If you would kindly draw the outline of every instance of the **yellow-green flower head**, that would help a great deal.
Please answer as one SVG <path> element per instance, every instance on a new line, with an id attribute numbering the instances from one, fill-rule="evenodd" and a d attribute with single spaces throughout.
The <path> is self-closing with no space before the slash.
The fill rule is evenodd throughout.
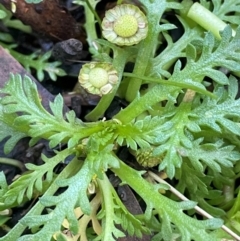
<path id="1" fill-rule="evenodd" d="M 109 63 L 104 63 L 92 62 L 90 63 L 84 64 L 81 69 L 78 78 L 78 80 L 81 86 L 89 92 L 89 93 L 101 96 L 110 93 L 115 85 L 118 83 L 118 76 L 117 72 L 113 66 Z"/>
<path id="2" fill-rule="evenodd" d="M 142 39 L 146 38 L 148 30 L 148 24 L 147 19 L 143 12 L 137 7 L 133 5 L 129 4 L 121 4 L 123 5 L 118 5 L 112 9 L 107 11 L 104 18 L 102 22 L 103 35 L 108 41 L 120 46 L 124 46 L 124 45 L 128 46 L 133 45 L 139 43 Z"/>
<path id="3" fill-rule="evenodd" d="M 161 156 L 153 156 L 152 153 L 153 150 L 151 149 L 146 149 L 148 150 L 142 149 L 138 149 L 135 154 L 136 159 L 139 164 L 144 167 L 153 167 L 161 163 L 163 159 L 163 157 Z"/>

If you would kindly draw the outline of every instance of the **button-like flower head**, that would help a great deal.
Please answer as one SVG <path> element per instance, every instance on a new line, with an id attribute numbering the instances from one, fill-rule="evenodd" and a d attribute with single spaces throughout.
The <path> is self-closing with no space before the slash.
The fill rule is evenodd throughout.
<path id="1" fill-rule="evenodd" d="M 110 93 L 115 85 L 118 83 L 118 76 L 117 72 L 113 66 L 109 63 L 104 63 L 92 62 L 84 65 L 82 67 L 79 74 L 78 78 L 79 82 L 83 88 L 87 90 L 89 93 L 101 96 Z"/>
<path id="2" fill-rule="evenodd" d="M 148 150 L 143 149 L 139 149 L 135 152 L 135 156 L 137 161 L 141 166 L 146 167 L 153 167 L 161 163 L 163 159 L 163 157 L 161 156 L 153 156 L 152 153 L 153 150 L 151 149 L 146 149 Z"/>
<path id="3" fill-rule="evenodd" d="M 103 35 L 108 41 L 123 47 L 124 45 L 128 46 L 133 45 L 138 43 L 147 36 L 148 28 L 148 24 L 147 19 L 143 12 L 137 7 L 133 5 L 129 4 L 121 4 L 123 5 L 118 5 L 112 9 L 107 11 L 104 18 L 102 22 Z"/>

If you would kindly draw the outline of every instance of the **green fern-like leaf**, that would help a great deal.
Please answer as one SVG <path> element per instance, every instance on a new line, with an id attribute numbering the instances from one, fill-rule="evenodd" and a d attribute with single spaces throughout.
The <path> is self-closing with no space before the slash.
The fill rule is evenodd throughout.
<path id="1" fill-rule="evenodd" d="M 15 146 L 19 140 L 27 136 L 27 134 L 28 128 L 16 127 L 12 127 L 12 125 L 14 122 L 14 120 L 17 116 L 14 114 L 3 114 L 1 106 L 0 107 L 0 121 L 1 119 L 0 126 L 1 126 L 0 133 L 0 138 L 1 142 L 4 138 L 7 138 L 5 143 L 4 144 L 4 153 L 9 154 Z M 4 122 L 1 121 L 4 119 Z M 25 133 L 23 132 L 25 129 Z"/>
<path id="2" fill-rule="evenodd" d="M 188 189 L 189 198 L 198 202 L 199 205 L 205 210 L 215 216 L 220 216 L 224 215 L 224 211 L 217 207 L 224 202 L 224 197 L 222 194 L 222 190 L 224 186 L 229 185 L 233 182 L 235 175 L 232 169 L 233 165 L 240 159 L 240 151 L 234 150 L 234 146 L 226 146 L 222 140 L 220 140 L 214 143 L 202 143 L 204 139 L 199 139 L 193 142 L 193 149 L 186 149 L 181 152 L 189 158 L 187 160 L 186 156 L 181 167 L 181 171 L 177 171 L 176 177 L 179 181 L 176 188 L 183 194 Z M 214 185 L 215 190 L 211 190 Z"/>
<path id="3" fill-rule="evenodd" d="M 117 130 L 115 132 L 115 137 L 117 142 L 120 146 L 125 145 L 129 147 L 133 150 L 137 150 L 138 146 L 143 149 L 147 149 L 151 147 L 151 144 L 155 144 L 158 142 L 166 140 L 167 137 L 163 135 L 162 131 L 169 128 L 169 123 L 164 124 L 164 120 L 161 118 L 157 117 L 153 117 L 153 118 L 149 115 L 143 119 L 139 120 L 134 123 L 130 123 L 125 125 L 121 125 L 116 126 Z"/>
<path id="4" fill-rule="evenodd" d="M 12 136 L 7 143 L 6 150 L 9 151 L 17 141 L 23 137 L 28 136 L 32 137 L 30 144 L 36 143 L 40 138 L 50 139 L 50 147 L 53 147 L 62 142 L 69 142 L 72 147 L 78 144 L 80 139 L 89 135 L 88 132 L 82 131 L 84 127 L 83 123 L 79 120 L 77 120 L 73 111 L 66 114 L 66 119 L 63 113 L 63 99 L 59 94 L 51 104 L 50 102 L 50 107 L 52 114 L 50 113 L 42 106 L 41 99 L 37 90 L 36 84 L 33 83 L 29 77 L 25 76 L 23 80 L 20 75 L 11 75 L 10 81 L 6 85 L 0 92 L 6 94 L 0 101 L 1 105 L 0 116 L 2 126 L 7 128 L 1 129 L 2 136 L 5 137 L 10 135 Z M 22 113 L 20 115 L 15 113 Z"/>
<path id="5" fill-rule="evenodd" d="M 113 148 L 113 145 L 109 145 L 107 146 L 98 152 L 94 152 L 92 151 L 88 154 L 87 158 L 89 165 L 90 168 L 95 171 L 99 178 L 102 177 L 103 172 L 107 170 L 110 167 L 115 167 L 115 168 L 119 167 L 118 159 L 116 159 L 116 158 L 112 152 Z M 99 154 L 100 152 L 100 156 Z"/>
<path id="6" fill-rule="evenodd" d="M 7 192 L 5 192 L 3 197 L 4 199 L 4 206 L 0 207 L 2 211 L 4 208 L 11 207 L 16 201 L 19 205 L 24 201 L 29 200 L 33 197 L 34 193 L 37 194 L 41 194 L 43 191 L 44 179 L 50 185 L 54 177 L 53 169 L 60 162 L 65 160 L 65 158 L 71 154 L 70 150 L 66 149 L 66 150 L 60 152 L 55 156 L 49 159 L 45 156 L 42 155 L 42 158 L 45 163 L 43 165 L 37 166 L 33 164 L 27 164 L 26 166 L 30 171 L 22 175 L 9 186 Z M 46 177 L 44 178 L 44 174 Z"/>
<path id="7" fill-rule="evenodd" d="M 187 113 L 190 111 L 191 105 L 188 103 L 184 103 L 178 108 L 178 112 L 174 114 L 174 110 L 169 113 L 166 112 L 166 116 L 173 115 L 172 119 L 171 119 L 164 124 L 170 128 L 162 129 L 162 135 L 166 138 L 164 142 L 157 139 L 159 142 L 158 146 L 153 150 L 153 155 L 156 156 L 162 157 L 162 161 L 159 167 L 161 170 L 165 168 L 167 173 L 170 178 L 174 176 L 175 172 L 175 167 L 180 167 L 182 162 L 182 158 L 181 151 L 182 147 L 189 149 L 193 148 L 191 139 L 186 135 L 185 130 L 185 125 L 189 122 Z M 158 127 L 161 128 L 161 126 Z"/>
<path id="8" fill-rule="evenodd" d="M 149 229 L 145 226 L 143 221 L 139 219 L 128 211 L 124 204 L 122 202 L 114 189 L 112 187 L 112 194 L 114 198 L 115 208 L 115 213 L 117 217 L 121 220 L 120 224 L 124 231 L 126 231 L 129 235 L 133 236 L 134 235 L 138 237 L 141 237 L 143 233 L 150 233 Z"/>
<path id="9" fill-rule="evenodd" d="M 22 224 L 31 227 L 29 228 L 42 226 L 40 230 L 37 233 L 29 235 L 24 235 L 19 238 L 19 241 L 25 240 L 29 238 L 33 241 L 42 240 L 50 241 L 55 233 L 59 233 L 62 223 L 65 218 L 69 221 L 70 225 L 70 230 L 75 234 L 78 230 L 78 221 L 74 213 L 74 208 L 79 205 L 83 212 L 84 213 L 90 215 L 91 211 L 90 201 L 88 200 L 87 191 L 88 186 L 94 174 L 88 167 L 89 166 L 86 161 L 81 168 L 81 164 L 76 168 L 77 172 L 75 175 L 68 179 L 63 180 L 59 180 L 57 184 L 60 187 L 67 187 L 67 189 L 61 194 L 57 196 L 46 196 L 39 200 L 44 206 L 51 207 L 55 206 L 49 214 L 43 215 L 28 215 L 24 217 L 21 221 Z"/>
<path id="10" fill-rule="evenodd" d="M 139 237 L 142 236 L 142 233 L 149 233 L 149 230 L 145 227 L 143 222 L 129 212 L 123 204 L 119 198 L 116 192 L 113 188 L 106 176 L 104 175 L 102 180 L 98 180 L 99 185 L 102 190 L 104 202 L 104 209 L 100 212 L 98 216 L 102 221 L 104 223 L 103 227 L 104 227 L 102 234 L 96 240 L 115 240 L 115 238 L 122 237 L 124 236 L 124 233 L 118 229 L 115 225 L 122 225 L 123 230 L 127 231 L 130 235 L 134 235 Z"/>
<path id="11" fill-rule="evenodd" d="M 149 75 L 163 76 L 167 78 L 170 78 L 171 74 L 166 70 L 175 63 L 175 61 L 179 59 L 179 58 L 186 57 L 186 54 L 184 50 L 185 50 L 188 44 L 195 40 L 202 40 L 201 33 L 198 28 L 190 29 L 186 21 L 180 17 L 178 17 L 184 28 L 184 33 L 179 40 L 173 43 L 173 41 L 171 37 L 165 32 L 164 31 L 163 35 L 167 43 L 167 47 L 158 55 L 153 59 L 151 60 L 150 64 L 151 68 L 149 71 Z"/>
<path id="12" fill-rule="evenodd" d="M 214 0 L 212 1 L 213 5 L 213 13 L 217 15 L 219 18 L 228 23 L 239 25 L 240 23 L 239 17 L 238 16 L 240 12 L 240 1 L 238 0 Z"/>
<path id="13" fill-rule="evenodd" d="M 190 79 L 194 81 L 201 82 L 205 76 L 209 77 L 219 84 L 228 84 L 228 79 L 224 74 L 219 71 L 214 69 L 216 67 L 224 67 L 232 71 L 240 71 L 240 65 L 238 60 L 240 57 L 239 49 L 240 51 L 240 28 L 237 29 L 235 37 L 232 37 L 232 30 L 228 25 L 221 34 L 222 39 L 218 45 L 215 41 L 214 36 L 210 32 L 206 34 L 205 38 L 204 38 L 201 56 L 195 60 L 189 55 L 187 60 L 188 60 L 186 67 L 181 70 L 181 63 L 178 61 L 174 68 L 174 72 L 170 79 L 176 81 L 180 79 Z M 217 48 L 215 45 L 217 44 Z"/>
<path id="14" fill-rule="evenodd" d="M 199 221 L 188 216 L 183 213 L 183 210 L 188 210 L 193 208 L 197 203 L 190 201 L 179 202 L 175 202 L 164 196 L 159 193 L 159 187 L 148 183 L 148 182 L 143 179 L 140 173 L 132 169 L 128 166 L 121 162 L 120 163 L 120 169 L 112 169 L 119 177 L 122 181 L 126 182 L 142 197 L 146 204 L 147 208 L 145 212 L 146 218 L 151 217 L 153 209 L 157 213 L 161 219 L 162 227 L 160 232 L 164 238 L 163 240 L 169 240 L 174 232 L 172 225 L 173 224 L 179 229 L 181 236 L 181 240 L 188 241 L 192 239 L 197 241 L 212 240 L 217 241 L 218 239 L 213 235 L 209 234 L 209 230 L 213 229 L 218 228 L 222 225 L 222 221 L 218 219 L 212 219 L 203 221 Z"/>
<path id="15" fill-rule="evenodd" d="M 37 78 L 39 81 L 43 81 L 47 73 L 48 73 L 49 76 L 51 80 L 56 81 L 58 76 L 65 76 L 66 72 L 62 69 L 60 68 L 61 62 L 57 61 L 53 62 L 50 62 L 49 59 L 51 56 L 51 51 L 46 52 L 42 55 L 37 51 L 29 55 L 25 55 L 18 52 L 13 49 L 14 47 L 15 49 L 16 45 L 9 46 L 9 45 L 2 43 L 0 43 L 4 48 L 8 49 L 11 55 L 19 61 L 30 74 L 31 72 L 31 68 L 36 70 L 37 74 Z"/>
<path id="16" fill-rule="evenodd" d="M 235 100 L 236 92 L 238 88 L 237 84 L 237 80 L 233 77 L 229 78 L 230 84 L 228 93 L 224 88 L 220 87 L 216 87 L 214 93 L 219 97 L 216 99 L 209 99 L 208 97 L 204 98 L 203 102 L 198 106 L 196 106 L 190 114 L 191 120 L 191 125 L 194 121 L 194 125 L 199 128 L 203 129 L 207 127 L 217 132 L 222 133 L 224 132 L 230 134 L 236 135 L 240 136 L 240 129 L 238 121 L 240 114 L 240 99 Z"/>
<path id="17" fill-rule="evenodd" d="M 215 143 L 208 143 L 200 145 L 199 145 L 202 140 L 198 140 L 194 142 L 194 148 L 190 150 L 186 150 L 186 154 L 191 162 L 192 162 L 193 167 L 196 162 L 201 160 L 201 162 L 205 165 L 209 166 L 210 168 L 216 172 L 221 172 L 221 166 L 222 166 L 229 167 L 227 168 L 233 167 L 234 163 L 240 159 L 240 154 L 239 152 L 234 150 L 234 146 L 221 146 L 224 144 L 223 141 L 219 141 Z"/>

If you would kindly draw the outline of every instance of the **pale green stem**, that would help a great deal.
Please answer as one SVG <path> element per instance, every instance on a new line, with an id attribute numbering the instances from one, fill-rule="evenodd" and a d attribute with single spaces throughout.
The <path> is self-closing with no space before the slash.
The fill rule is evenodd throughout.
<path id="1" fill-rule="evenodd" d="M 97 211 L 99 208 L 102 200 L 101 197 L 100 192 L 98 192 L 95 197 L 94 197 L 90 203 L 92 209 L 91 210 L 91 215 L 85 215 L 82 217 L 80 219 L 78 223 L 79 223 L 79 233 L 81 236 L 81 241 L 87 241 L 86 231 L 88 225 L 91 220 L 96 219 L 96 215 Z M 96 232 L 99 236 L 102 231 L 102 229 L 98 222 L 97 224 L 95 221 L 95 226 L 93 227 L 95 232 Z"/>
<path id="2" fill-rule="evenodd" d="M 97 179 L 98 182 L 102 192 L 104 201 L 105 211 L 105 218 L 106 216 L 105 225 L 104 236 L 102 240 L 103 241 L 107 241 L 112 240 L 112 231 L 114 223 L 114 204 L 111 189 L 111 184 L 108 179 L 106 175 L 104 173 L 102 181 L 101 179 Z"/>
<path id="3" fill-rule="evenodd" d="M 140 98 L 136 98 L 133 102 L 128 105 L 128 107 L 122 110 L 113 118 L 120 120 L 124 124 L 128 123 L 138 116 L 143 112 L 146 110 L 151 109 L 151 105 L 152 106 L 157 103 L 167 99 L 170 94 L 174 94 L 174 92 L 179 91 L 179 88 L 177 87 L 168 86 L 168 87 L 159 84 L 155 86 L 143 96 Z"/>
<path id="4" fill-rule="evenodd" d="M 98 39 L 95 26 L 95 17 L 100 25 L 101 26 L 100 20 L 97 14 L 94 9 L 95 9 L 97 2 L 98 1 L 92 0 L 88 0 L 85 2 L 81 3 L 81 5 L 83 5 L 85 13 L 85 18 L 86 18 L 84 26 L 86 31 L 88 46 L 89 44 L 89 49 L 90 53 L 94 54 L 99 51 L 94 47 L 93 42 Z M 77 0 L 76 3 L 78 3 Z"/>
<path id="5" fill-rule="evenodd" d="M 219 32 L 223 30 L 227 25 L 227 24 L 214 14 L 197 2 L 193 4 L 189 10 L 187 16 L 193 20 L 205 29 L 212 32 L 216 38 L 221 39 L 220 33 Z M 235 35 L 235 31 L 233 29 L 232 32 L 233 36 Z"/>
<path id="6" fill-rule="evenodd" d="M 0 162 L 1 164 L 5 164 L 17 167 L 18 168 L 23 172 L 26 171 L 25 165 L 20 161 L 15 159 L 5 157 L 4 159 L 4 157 L 0 157 Z"/>
<path id="7" fill-rule="evenodd" d="M 88 121 L 96 121 L 103 116 L 105 112 L 111 103 L 116 94 L 118 88 L 120 84 L 120 80 L 122 79 L 122 75 L 128 56 L 128 54 L 124 51 L 117 51 L 114 55 L 117 55 L 115 56 L 114 56 L 113 65 L 117 71 L 119 75 L 119 82 L 118 84 L 111 93 L 108 94 L 103 96 L 98 104 L 90 113 L 85 116 L 85 119 Z"/>
<path id="8" fill-rule="evenodd" d="M 95 1 L 92 1 L 86 0 L 86 2 L 89 8 L 93 14 L 97 21 L 100 28 L 101 28 L 101 20 L 94 8 L 96 7 L 97 1 L 93 0 Z"/>
<path id="9" fill-rule="evenodd" d="M 139 49 L 134 67 L 133 73 L 136 75 L 140 76 L 144 76 L 148 66 L 148 61 L 153 57 L 156 46 L 156 41 L 158 37 L 159 33 L 159 22 L 164 10 L 165 1 L 163 1 L 163 5 L 162 7 L 160 3 L 156 12 L 156 9 L 153 9 L 157 7 L 154 4 L 149 6 L 150 9 L 148 9 L 148 13 L 152 15 L 148 17 L 148 34 L 146 38 L 139 44 Z M 137 96 L 141 86 L 142 82 L 142 80 L 138 78 L 132 78 L 129 83 L 125 97 L 127 101 L 132 102 Z"/>

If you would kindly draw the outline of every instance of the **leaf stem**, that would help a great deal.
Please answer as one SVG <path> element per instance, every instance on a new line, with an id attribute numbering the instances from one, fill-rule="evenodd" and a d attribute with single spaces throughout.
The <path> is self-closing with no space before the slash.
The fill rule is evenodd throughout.
<path id="1" fill-rule="evenodd" d="M 129 73 L 124 73 L 123 76 L 137 78 L 141 79 L 147 82 L 148 83 L 156 83 L 161 84 L 178 87 L 192 89 L 190 90 L 194 90 L 199 93 L 212 97 L 212 98 L 216 97 L 212 92 L 208 91 L 202 87 L 196 86 L 196 83 L 195 82 L 189 83 L 178 81 L 171 80 L 171 77 L 169 80 L 165 80 L 160 78 L 147 77 L 143 76 L 139 77 L 137 75 Z M 194 83 L 195 85 L 193 85 Z"/>
<path id="2" fill-rule="evenodd" d="M 94 47 L 93 42 L 98 38 L 95 25 L 95 19 L 97 19 L 99 25 L 101 28 L 101 22 L 95 10 L 94 10 L 98 2 L 99 1 L 92 0 L 82 1 L 76 0 L 75 3 L 78 4 L 83 5 L 84 8 L 86 21 L 85 22 L 84 27 L 86 31 L 88 46 L 89 44 L 89 49 L 90 53 L 94 54 L 97 52 L 95 48 Z"/>
<path id="3" fill-rule="evenodd" d="M 101 28 L 101 20 L 94 8 L 96 7 L 97 3 L 97 1 L 91 1 L 91 4 L 89 0 L 86 0 L 87 5 L 90 10 L 93 14 L 97 21 L 100 28 Z"/>
<path id="4" fill-rule="evenodd" d="M 166 100 L 175 92 L 179 90 L 179 88 L 177 87 L 169 86 L 167 87 L 159 84 L 155 86 L 150 90 L 143 96 L 139 98 L 135 98 L 133 102 L 128 105 L 128 107 L 120 111 L 114 118 L 119 120 L 123 123 L 127 123 L 131 121 L 138 116 L 143 112 L 146 110 L 151 109 L 151 106 L 161 101 Z"/>

